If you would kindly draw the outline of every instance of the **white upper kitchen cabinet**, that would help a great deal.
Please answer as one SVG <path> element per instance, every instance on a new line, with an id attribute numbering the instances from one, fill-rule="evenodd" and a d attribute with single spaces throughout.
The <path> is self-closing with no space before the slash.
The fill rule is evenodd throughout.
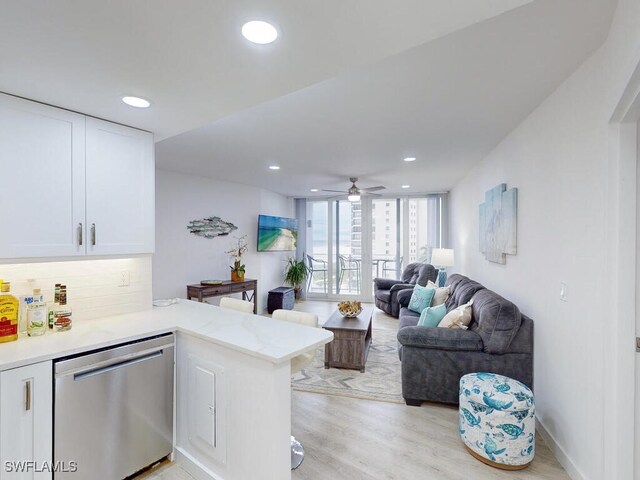
<path id="1" fill-rule="evenodd" d="M 153 137 L 150 133 L 88 117 L 86 121 L 86 216 L 88 237 L 87 248 L 87 255 L 152 253 L 154 249 L 155 202 L 155 166 Z"/>
<path id="2" fill-rule="evenodd" d="M 115 255 L 153 253 L 155 231 L 155 166 L 153 134 L 146 132 L 0 93 L 0 259 L 59 257 L 91 255 Z"/>
<path id="3" fill-rule="evenodd" d="M 2 467 L 0 471 L 0 480 L 9 480 L 14 479 L 29 480 L 52 479 L 52 473 L 45 467 L 52 464 L 53 434 L 52 361 L 48 361 L 0 372 L 0 460 Z"/>
<path id="4" fill-rule="evenodd" d="M 85 116 L 7 95 L 0 95 L 0 258 L 77 256 L 86 254 L 82 236 L 85 220 Z"/>

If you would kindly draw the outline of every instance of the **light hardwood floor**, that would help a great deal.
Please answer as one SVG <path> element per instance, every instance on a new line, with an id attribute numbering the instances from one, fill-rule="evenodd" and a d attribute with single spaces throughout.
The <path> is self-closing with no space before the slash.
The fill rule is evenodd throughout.
<path id="1" fill-rule="evenodd" d="M 536 442 L 536 456 L 531 466 L 520 472 L 506 472 L 484 465 L 467 453 L 460 440 L 458 430 L 458 413 L 455 407 L 433 404 L 424 404 L 420 407 L 410 407 L 399 404 L 292 391 L 292 432 L 305 447 L 306 457 L 300 468 L 292 472 L 292 480 L 483 480 L 488 479 L 521 480 L 570 480 L 568 476 L 539 435 Z M 167 464 L 144 476 L 144 480 L 191 480 L 190 476 L 175 465 Z M 336 307 L 333 302 L 305 301 L 296 304 L 296 309 L 318 314 L 322 324 Z M 374 328 L 397 329 L 397 320 L 378 310 L 374 315 Z"/>

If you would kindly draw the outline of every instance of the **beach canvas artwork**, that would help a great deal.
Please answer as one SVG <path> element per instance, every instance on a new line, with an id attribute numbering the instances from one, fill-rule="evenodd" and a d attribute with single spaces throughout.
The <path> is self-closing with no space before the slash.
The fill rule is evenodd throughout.
<path id="1" fill-rule="evenodd" d="M 297 246 L 298 224 L 297 219 L 271 216 L 259 215 L 258 242 L 258 252 L 275 251 L 295 251 Z"/>
<path id="2" fill-rule="evenodd" d="M 491 262 L 502 264 L 506 264 L 506 255 L 515 255 L 517 251 L 517 188 L 506 189 L 506 184 L 501 184 L 485 193 L 485 202 L 479 207 L 479 244 L 480 252 L 484 253 L 486 259 Z"/>

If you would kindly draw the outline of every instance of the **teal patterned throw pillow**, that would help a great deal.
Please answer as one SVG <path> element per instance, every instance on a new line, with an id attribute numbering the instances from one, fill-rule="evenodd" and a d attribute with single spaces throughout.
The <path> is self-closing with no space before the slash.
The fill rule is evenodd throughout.
<path id="1" fill-rule="evenodd" d="M 421 314 L 418 324 L 418 326 L 437 327 L 441 320 L 443 319 L 447 312 L 445 303 L 440 305 L 426 308 Z"/>
<path id="2" fill-rule="evenodd" d="M 436 291 L 435 288 L 428 287 L 424 287 L 419 285 L 415 285 L 408 307 L 408 309 L 420 314 L 421 314 L 423 310 L 430 306 Z"/>

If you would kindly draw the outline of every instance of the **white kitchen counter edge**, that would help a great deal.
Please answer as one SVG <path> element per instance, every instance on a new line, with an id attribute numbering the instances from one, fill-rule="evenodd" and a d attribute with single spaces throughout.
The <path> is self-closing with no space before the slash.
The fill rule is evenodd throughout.
<path id="1" fill-rule="evenodd" d="M 44 336 L 22 338 L 15 342 L 0 344 L 0 371 L 7 370 L 43 361 L 55 359 L 170 332 L 184 333 L 201 339 L 275 364 L 286 362 L 300 354 L 328 343 L 333 339 L 333 334 L 321 328 L 315 329 L 296 324 L 274 320 L 268 317 L 238 312 L 188 300 L 179 300 L 177 304 L 166 307 L 155 307 L 139 312 L 113 316 L 96 320 L 76 321 L 70 332 L 48 333 Z"/>

